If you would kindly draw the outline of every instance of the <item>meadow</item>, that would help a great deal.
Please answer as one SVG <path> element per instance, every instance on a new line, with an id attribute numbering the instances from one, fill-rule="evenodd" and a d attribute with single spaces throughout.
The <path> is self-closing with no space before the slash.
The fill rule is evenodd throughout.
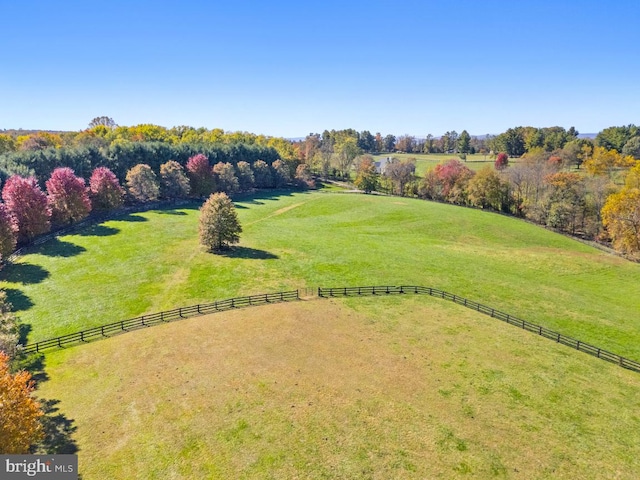
<path id="1" fill-rule="evenodd" d="M 477 171 L 487 165 L 493 167 L 495 160 L 488 155 L 474 154 L 467 155 L 466 161 L 462 161 L 457 154 L 424 154 L 391 153 L 383 154 L 373 155 L 375 161 L 379 161 L 381 158 L 392 157 L 398 158 L 399 160 L 404 161 L 411 159 L 415 159 L 416 163 L 416 170 L 415 172 L 417 176 L 423 177 L 426 171 L 441 163 L 454 159 L 461 161 L 472 170 Z M 518 159 L 510 159 L 510 162 L 514 163 Z"/>
<path id="2" fill-rule="evenodd" d="M 639 375 L 453 304 L 429 297 L 404 296 L 391 298 L 309 299 L 297 303 L 257 307 L 181 321 L 47 354 L 45 360 L 48 380 L 39 386 L 39 396 L 60 401 L 60 410 L 76 423 L 82 478 L 576 478 L 633 478 L 640 467 Z M 222 256 L 203 252 L 197 241 L 197 204 L 127 215 L 44 244 L 0 272 L 0 278 L 34 341 L 146 313 L 241 295 L 309 287 L 410 284 L 436 287 L 474 300 L 636 360 L 640 359 L 639 300 L 640 266 L 526 222 L 492 213 L 412 199 L 317 191 L 258 194 L 235 201 L 244 231 L 239 245 Z"/>

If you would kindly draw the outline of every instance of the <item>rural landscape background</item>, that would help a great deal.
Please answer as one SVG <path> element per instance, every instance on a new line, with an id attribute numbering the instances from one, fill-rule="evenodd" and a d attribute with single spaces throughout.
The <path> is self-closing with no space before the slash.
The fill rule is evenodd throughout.
<path id="1" fill-rule="evenodd" d="M 2 60 L 0 130 L 0 453 L 78 454 L 80 478 L 394 478 L 635 479 L 640 468 L 640 299 L 640 130 L 638 120 L 637 5 L 625 1 L 605 8 L 595 2 L 458 2 L 356 2 L 303 6 L 287 2 L 258 5 L 116 3 L 109 6 L 40 3 L 2 5 L 9 19 L 0 36 L 11 47 Z M 419 296 L 417 286 L 449 294 Z"/>

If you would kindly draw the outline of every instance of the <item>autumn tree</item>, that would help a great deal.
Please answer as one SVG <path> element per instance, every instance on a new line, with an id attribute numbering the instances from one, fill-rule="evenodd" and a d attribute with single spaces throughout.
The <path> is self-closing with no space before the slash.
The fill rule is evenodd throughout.
<path id="1" fill-rule="evenodd" d="M 343 178 L 348 178 L 354 160 L 361 152 L 357 144 L 357 141 L 354 137 L 346 136 L 339 139 L 334 146 L 334 156 L 337 168 Z"/>
<path id="2" fill-rule="evenodd" d="M 42 437 L 42 426 L 39 419 L 43 416 L 39 403 L 31 396 L 35 386 L 30 374 L 25 371 L 12 374 L 9 365 L 9 357 L 4 352 L 0 352 L 0 419 L 0 451 L 4 454 L 23 454 L 28 453 L 32 445 L 36 444 Z"/>
<path id="3" fill-rule="evenodd" d="M 57 225 L 67 225 L 81 220 L 87 217 L 91 210 L 91 203 L 85 183 L 84 179 L 76 176 L 73 170 L 67 167 L 55 169 L 46 184 L 49 204 L 51 208 L 53 223 Z"/>
<path id="4" fill-rule="evenodd" d="M 249 163 L 245 161 L 239 161 L 236 166 L 236 170 L 240 191 L 246 191 L 251 190 L 255 185 L 255 179 L 253 171 L 252 171 Z"/>
<path id="5" fill-rule="evenodd" d="M 252 168 L 254 174 L 255 182 L 255 186 L 258 188 L 274 188 L 274 182 L 273 173 L 271 167 L 265 162 L 261 160 L 257 160 L 257 161 L 253 163 Z"/>
<path id="6" fill-rule="evenodd" d="M 160 192 L 162 197 L 170 199 L 185 198 L 190 194 L 190 184 L 182 166 L 178 162 L 171 160 L 160 166 Z"/>
<path id="7" fill-rule="evenodd" d="M 8 300 L 6 290 L 0 290 L 0 352 L 4 352 L 8 356 L 10 360 L 14 358 L 21 348 L 19 346 L 20 332 L 17 318 L 12 311 L 12 305 Z"/>
<path id="8" fill-rule="evenodd" d="M 478 171 L 469 181 L 467 187 L 467 191 L 469 202 L 473 205 L 482 208 L 489 208 L 497 211 L 508 212 L 510 208 L 510 187 L 508 182 L 502 179 L 499 173 L 487 165 Z"/>
<path id="9" fill-rule="evenodd" d="M 89 183 L 89 193 L 92 204 L 94 210 L 105 211 L 116 209 L 121 207 L 123 203 L 125 193 L 114 173 L 109 169 L 105 167 L 97 167 L 92 173 Z"/>
<path id="10" fill-rule="evenodd" d="M 300 164 L 296 169 L 294 180 L 297 185 L 302 188 L 315 188 L 315 182 L 311 173 L 310 165 L 304 164 Z"/>
<path id="11" fill-rule="evenodd" d="M 209 251 L 217 252 L 226 248 L 231 244 L 239 243 L 239 235 L 242 231 L 235 208 L 229 197 L 224 192 L 220 193 L 212 194 L 200 209 L 199 232 L 200 243 L 206 247 Z"/>
<path id="12" fill-rule="evenodd" d="M 0 202 L 0 259 L 4 259 L 12 253 L 16 249 L 18 227 L 14 218 L 10 213 L 6 205 Z"/>
<path id="13" fill-rule="evenodd" d="M 474 172 L 457 159 L 452 159 L 445 163 L 440 163 L 426 173 L 419 187 L 419 193 L 422 197 L 459 204 L 466 204 L 468 199 L 467 196 L 467 186 L 470 180 L 474 176 Z"/>
<path id="14" fill-rule="evenodd" d="M 586 212 L 586 204 L 584 182 L 584 178 L 581 174 L 566 172 L 556 172 L 545 177 L 545 182 L 548 186 L 547 204 L 547 216 L 546 223 L 550 226 L 567 232 L 573 234 L 584 224 L 584 219 Z"/>
<path id="15" fill-rule="evenodd" d="M 291 174 L 288 165 L 281 160 L 277 160 L 272 165 L 274 173 L 275 187 L 280 188 L 285 186 L 289 184 L 291 180 Z"/>
<path id="16" fill-rule="evenodd" d="M 192 196 L 200 198 L 210 195 L 216 189 L 214 174 L 208 159 L 204 154 L 198 154 L 189 158 L 186 165 L 187 173 L 190 182 L 191 192 Z"/>
<path id="17" fill-rule="evenodd" d="M 237 176 L 236 178 L 235 170 L 232 164 L 227 162 L 218 162 L 213 168 L 213 172 L 215 176 L 216 185 L 218 190 L 231 194 L 236 193 L 239 189 L 239 182 Z"/>
<path id="18" fill-rule="evenodd" d="M 640 162 L 630 170 L 625 179 L 625 185 L 620 191 L 609 196 L 602 210 L 602 221 L 609 234 L 616 249 L 625 253 L 634 258 L 640 258 Z"/>
<path id="19" fill-rule="evenodd" d="M 143 164 L 138 164 L 128 171 L 126 177 L 126 188 L 129 195 L 138 202 L 147 202 L 157 200 L 159 196 L 159 183 L 157 177 L 149 165 Z"/>
<path id="20" fill-rule="evenodd" d="M 358 166 L 357 174 L 354 184 L 355 182 L 356 187 L 368 194 L 369 193 L 378 189 L 379 183 L 379 175 L 376 169 L 374 161 L 371 157 L 365 157 Z"/>
<path id="21" fill-rule="evenodd" d="M 636 164 L 636 160 L 632 157 L 622 155 L 615 150 L 609 150 L 603 147 L 596 146 L 593 150 L 591 157 L 585 161 L 583 165 L 588 172 L 593 175 L 602 175 L 606 174 L 611 175 L 612 172 L 617 169 L 629 168 Z"/>
<path id="22" fill-rule="evenodd" d="M 398 161 L 397 159 L 393 159 L 386 167 L 384 175 L 385 177 L 389 178 L 393 187 L 393 193 L 399 195 L 404 196 L 406 187 L 410 182 L 414 180 L 415 168 L 415 161 L 405 160 L 407 161 Z"/>
<path id="23" fill-rule="evenodd" d="M 27 242 L 33 239 L 40 234 L 47 233 L 50 229 L 51 210 L 48 204 L 47 197 L 41 189 L 34 177 L 25 178 L 18 176 L 12 176 L 6 182 L 2 191 L 2 197 L 9 211 L 15 219 L 18 229 L 18 242 Z"/>
<path id="24" fill-rule="evenodd" d="M 92 119 L 89 123 L 89 128 L 91 129 L 97 126 L 103 126 L 109 129 L 113 129 L 117 127 L 115 121 L 111 118 L 107 116 L 99 116 L 101 117 L 96 117 Z"/>
<path id="25" fill-rule="evenodd" d="M 500 171 L 505 169 L 508 165 L 508 158 L 509 158 L 507 154 L 503 152 L 499 152 L 496 158 L 494 165 L 495 169 Z"/>

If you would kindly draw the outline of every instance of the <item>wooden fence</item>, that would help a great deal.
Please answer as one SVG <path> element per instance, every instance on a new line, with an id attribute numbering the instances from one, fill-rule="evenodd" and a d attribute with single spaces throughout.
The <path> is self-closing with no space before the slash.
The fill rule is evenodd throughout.
<path id="1" fill-rule="evenodd" d="M 25 354 L 37 353 L 53 348 L 60 348 L 67 346 L 90 341 L 98 338 L 107 337 L 120 333 L 181 319 L 244 307 L 299 300 L 298 290 L 239 297 L 204 304 L 200 304 L 137 317 L 108 324 L 92 328 L 66 335 L 26 345 L 22 350 Z"/>
<path id="2" fill-rule="evenodd" d="M 619 365 L 632 371 L 640 372 L 640 363 L 600 348 L 546 328 L 540 325 L 534 324 L 474 301 L 434 288 L 417 286 L 368 286 L 360 287 L 318 288 L 318 297 L 339 297 L 410 294 L 425 294 L 451 301 L 539 335 L 596 357 Z"/>
<path id="3" fill-rule="evenodd" d="M 172 321 L 202 315 L 244 307 L 299 300 L 301 295 L 299 290 L 239 297 L 204 304 L 200 304 L 142 316 L 116 322 L 27 345 L 23 349 L 24 354 L 38 353 L 48 349 L 57 348 L 86 342 L 96 339 Z M 521 319 L 479 303 L 435 288 L 418 286 L 362 286 L 354 287 L 317 288 L 317 294 L 319 298 L 415 294 L 424 294 L 452 301 L 458 304 L 500 320 L 596 357 L 619 365 L 627 369 L 640 372 L 640 363 L 533 323 Z"/>

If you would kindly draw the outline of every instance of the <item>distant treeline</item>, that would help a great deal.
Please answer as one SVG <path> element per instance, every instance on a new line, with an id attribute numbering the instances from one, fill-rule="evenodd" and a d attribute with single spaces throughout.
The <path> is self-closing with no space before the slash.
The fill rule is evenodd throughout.
<path id="1" fill-rule="evenodd" d="M 244 143 L 228 144 L 184 143 L 174 144 L 162 142 L 124 142 L 111 144 L 107 147 L 84 146 L 56 148 L 52 147 L 39 150 L 23 150 L 6 153 L 0 156 L 0 176 L 3 182 L 12 175 L 35 176 L 41 182 L 50 177 L 54 169 L 61 167 L 68 167 L 87 180 L 96 167 L 108 167 L 122 183 L 125 179 L 127 171 L 138 164 L 148 164 L 156 173 L 163 163 L 173 159 L 184 167 L 190 157 L 200 153 L 206 155 L 213 165 L 219 162 L 235 164 L 243 160 L 252 164 L 259 159 L 271 164 L 279 158 L 278 152 L 273 147 Z"/>

